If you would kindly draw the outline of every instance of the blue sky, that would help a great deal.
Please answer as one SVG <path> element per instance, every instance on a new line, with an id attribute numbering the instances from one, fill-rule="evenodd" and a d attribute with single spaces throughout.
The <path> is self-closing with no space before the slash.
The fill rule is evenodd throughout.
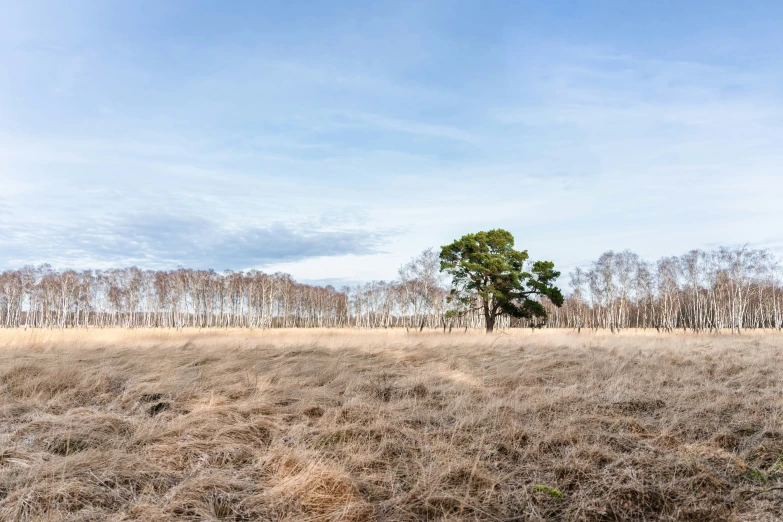
<path id="1" fill-rule="evenodd" d="M 0 269 L 47 262 L 57 267 L 98 268 L 121 266 L 283 270 L 305 281 L 358 281 L 395 276 L 397 266 L 426 247 L 443 245 L 465 233 L 497 227 L 508 228 L 535 259 L 551 259 L 565 271 L 587 263 L 606 250 L 631 248 L 649 259 L 717 245 L 746 243 L 783 250 L 783 30 L 783 2 L 423 2 L 5 2 L 0 17 Z"/>

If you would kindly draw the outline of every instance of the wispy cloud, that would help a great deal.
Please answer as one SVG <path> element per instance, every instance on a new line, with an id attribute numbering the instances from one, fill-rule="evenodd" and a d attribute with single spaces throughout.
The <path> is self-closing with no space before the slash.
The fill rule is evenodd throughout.
<path id="1" fill-rule="evenodd" d="M 413 121 L 386 117 L 374 114 L 368 114 L 358 113 L 345 115 L 349 122 L 361 123 L 364 127 L 417 135 L 432 138 L 437 138 L 464 142 L 468 144 L 476 142 L 476 137 L 466 130 L 451 126 L 432 124 L 419 121 Z"/>
<path id="2" fill-rule="evenodd" d="M 49 263 L 59 267 L 90 268 L 137 265 L 147 268 L 172 268 L 180 265 L 199 268 L 248 268 L 283 262 L 291 262 L 314 256 L 325 257 L 349 254 L 361 255 L 377 253 L 389 231 L 370 231 L 352 228 L 323 228 L 311 223 L 299 224 L 277 222 L 264 226 L 229 226 L 202 218 L 186 218 L 163 214 L 140 214 L 123 216 L 91 223 L 65 224 L 41 223 L 0 223 L 0 267 L 12 267 L 27 264 Z"/>

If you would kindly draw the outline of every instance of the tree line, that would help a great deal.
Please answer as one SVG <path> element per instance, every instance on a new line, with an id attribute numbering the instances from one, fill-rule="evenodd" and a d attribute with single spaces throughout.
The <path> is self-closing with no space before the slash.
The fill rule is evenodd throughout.
<path id="1" fill-rule="evenodd" d="M 552 327 L 603 329 L 614 331 L 632 328 L 665 331 L 719 332 L 725 330 L 740 332 L 744 329 L 768 329 L 781 330 L 783 326 L 783 300 L 780 264 L 774 253 L 767 249 L 721 247 L 712 251 L 694 250 L 680 256 L 666 257 L 650 263 L 631 251 L 604 253 L 586 269 L 578 268 L 570 273 L 570 294 L 561 308 L 544 303 L 548 313 L 547 324 Z"/>
<path id="2" fill-rule="evenodd" d="M 287 328 L 349 327 L 378 328 L 401 327 L 422 329 L 449 326 L 480 326 L 472 316 L 446 319 L 448 307 L 447 294 L 439 271 L 437 254 L 428 250 L 399 269 L 399 278 L 392 282 L 376 281 L 338 289 L 300 283 L 285 273 L 268 274 L 257 270 L 219 272 L 181 268 L 174 270 L 143 270 L 136 267 L 105 270 L 54 270 L 50 265 L 32 266 L 0 272 L 0 328 L 77 328 L 86 327 L 167 328 Z"/>
<path id="3" fill-rule="evenodd" d="M 699 250 L 649 263 L 630 251 L 607 252 L 586 268 L 577 268 L 569 274 L 569 294 L 564 297 L 553 283 L 559 275 L 550 261 L 529 262 L 526 251 L 513 250 L 513 236 L 501 230 L 466 235 L 437 252 L 430 248 L 401 267 L 394 281 L 376 281 L 340 288 L 304 284 L 283 273 L 268 274 L 257 270 L 220 272 L 179 268 L 175 270 L 143 270 L 136 267 L 107 270 L 55 270 L 47 265 L 0 272 L 0 326 L 8 328 L 77 328 L 98 327 L 151 328 L 333 328 L 337 327 L 429 329 L 539 327 L 620 331 L 626 329 L 686 330 L 697 332 L 767 328 L 783 329 L 783 301 L 778 260 L 769 250 L 725 247 L 707 252 Z"/>

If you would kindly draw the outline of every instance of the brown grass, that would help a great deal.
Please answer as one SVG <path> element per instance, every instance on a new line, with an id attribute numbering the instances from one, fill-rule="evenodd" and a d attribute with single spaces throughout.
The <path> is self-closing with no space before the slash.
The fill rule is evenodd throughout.
<path id="1" fill-rule="evenodd" d="M 633 334 L 606 335 L 524 331 L 498 335 L 339 331 L 205 332 L 126 331 L 0 331 L 0 521 L 51 520 L 519 520 L 778 520 L 783 506 L 783 340 L 779 335 L 710 336 Z"/>

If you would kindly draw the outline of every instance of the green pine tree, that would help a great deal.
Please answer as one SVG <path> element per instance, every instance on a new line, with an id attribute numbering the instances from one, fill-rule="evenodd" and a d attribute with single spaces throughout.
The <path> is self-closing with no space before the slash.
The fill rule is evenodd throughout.
<path id="1" fill-rule="evenodd" d="M 540 302 L 534 299 L 535 296 L 547 296 L 557 307 L 563 304 L 563 294 L 553 283 L 561 273 L 554 270 L 554 263 L 549 261 L 537 261 L 530 264 L 526 263 L 529 257 L 527 251 L 514 250 L 514 239 L 512 234 L 502 229 L 495 229 L 487 232 L 468 234 L 448 245 L 441 247 L 441 270 L 453 276 L 450 299 L 462 305 L 464 310 L 481 310 L 485 317 L 487 334 L 492 332 L 498 318 L 504 315 L 520 318 L 546 318 L 546 312 Z"/>

